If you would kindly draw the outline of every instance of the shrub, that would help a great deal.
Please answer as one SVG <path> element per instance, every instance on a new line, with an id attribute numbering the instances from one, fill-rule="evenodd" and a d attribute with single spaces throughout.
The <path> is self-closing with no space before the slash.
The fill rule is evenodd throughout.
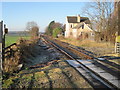
<path id="1" fill-rule="evenodd" d="M 57 37 L 59 36 L 57 35 L 62 33 L 62 29 L 60 28 L 55 28 L 53 31 L 53 37 Z"/>

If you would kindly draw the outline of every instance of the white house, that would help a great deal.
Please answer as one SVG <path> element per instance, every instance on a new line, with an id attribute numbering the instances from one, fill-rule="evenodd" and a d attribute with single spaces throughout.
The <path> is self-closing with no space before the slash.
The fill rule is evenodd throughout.
<path id="1" fill-rule="evenodd" d="M 90 22 L 89 18 L 85 17 L 80 17 L 80 15 L 76 16 L 67 16 L 66 19 L 66 25 L 65 38 L 69 38 L 72 37 L 70 38 L 82 39 L 85 38 L 83 39 L 88 38 L 90 39 L 94 37 L 94 32 L 90 27 Z"/>

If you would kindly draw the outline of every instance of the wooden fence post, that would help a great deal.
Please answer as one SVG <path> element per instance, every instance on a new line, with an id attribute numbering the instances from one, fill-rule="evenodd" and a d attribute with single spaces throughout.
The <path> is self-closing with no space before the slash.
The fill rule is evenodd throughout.
<path id="1" fill-rule="evenodd" d="M 5 32 L 3 33 L 2 44 L 2 50 L 3 48 L 2 52 L 3 56 L 2 54 L 3 60 L 2 58 L 3 62 L 5 58 L 4 52 L 5 54 Z M 3 28 L 3 32 L 5 30 L 6 26 L 4 23 Z"/>
<path id="2" fill-rule="evenodd" d="M 2 53 L 3 49 L 2 46 L 3 34 L 3 21 L 1 21 L 0 24 L 0 87 L 2 90 L 2 64 L 3 56 L 2 58 L 3 55 L 3 51 Z"/>

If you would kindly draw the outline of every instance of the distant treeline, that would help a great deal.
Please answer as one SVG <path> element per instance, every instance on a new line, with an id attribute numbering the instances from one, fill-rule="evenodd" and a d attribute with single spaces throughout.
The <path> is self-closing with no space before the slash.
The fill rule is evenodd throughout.
<path id="1" fill-rule="evenodd" d="M 12 36 L 29 36 L 31 34 L 27 31 L 9 31 L 7 35 Z"/>

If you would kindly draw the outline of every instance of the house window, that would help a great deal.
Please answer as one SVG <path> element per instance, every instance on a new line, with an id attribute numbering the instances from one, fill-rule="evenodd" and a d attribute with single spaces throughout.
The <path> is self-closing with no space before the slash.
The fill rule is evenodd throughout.
<path id="1" fill-rule="evenodd" d="M 84 29 L 84 25 L 82 25 L 82 29 Z"/>
<path id="2" fill-rule="evenodd" d="M 91 32 L 91 36 L 94 36 L 93 32 L 92 34 Z"/>

